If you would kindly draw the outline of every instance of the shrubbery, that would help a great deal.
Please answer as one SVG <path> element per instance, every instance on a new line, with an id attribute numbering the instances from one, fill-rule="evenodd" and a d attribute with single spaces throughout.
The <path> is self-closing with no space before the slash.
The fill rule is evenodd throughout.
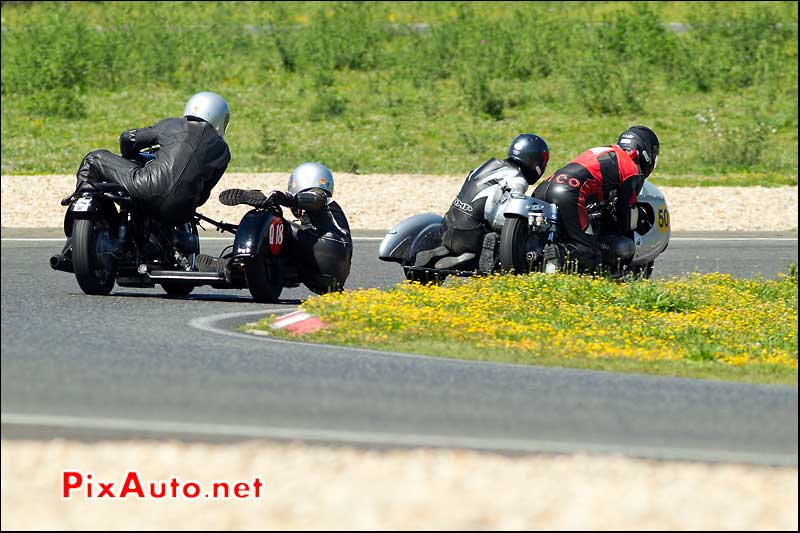
<path id="1" fill-rule="evenodd" d="M 595 4 L 538 2 L 452 2 L 422 3 L 359 2 L 265 3 L 215 2 L 116 2 L 112 3 L 4 2 L 3 9 L 2 55 L 2 97 L 22 98 L 31 114 L 71 118 L 83 113 L 83 96 L 100 92 L 151 90 L 159 86 L 186 93 L 213 87 L 233 93 L 260 88 L 268 93 L 275 78 L 294 88 L 306 88 L 304 119 L 311 124 L 325 120 L 354 120 L 364 113 L 354 103 L 370 95 L 354 94 L 351 81 L 370 77 L 386 105 L 375 111 L 401 118 L 421 109 L 429 120 L 445 115 L 451 98 L 481 121 L 501 121 L 546 105 L 568 117 L 618 117 L 624 125 L 637 116 L 653 114 L 666 98 L 692 99 L 710 94 L 729 100 L 748 90 L 748 99 L 760 101 L 759 115 L 765 131 L 797 129 L 797 2 L 693 2 L 683 21 L 689 29 L 680 33 L 666 28 L 665 5 L 659 2 L 628 2 L 602 12 Z M 739 169 L 758 162 L 759 147 L 747 147 L 748 154 L 729 164 Z M 712 137 L 709 152 L 726 152 L 731 142 Z M 693 118 L 703 110 L 698 107 L 681 119 L 702 128 Z M 723 129 L 741 125 L 725 123 Z"/>
<path id="2" fill-rule="evenodd" d="M 504 16 L 487 16 L 491 3 L 444 3 L 440 9 L 452 11 L 449 18 L 430 23 L 427 30 L 392 31 L 388 19 L 392 3 L 338 2 L 310 3 L 302 10 L 308 14 L 292 17 L 283 4 L 198 3 L 188 2 L 114 3 L 91 16 L 82 7 L 60 2 L 42 2 L 37 5 L 12 7 L 20 11 L 12 24 L 4 23 L 2 35 L 3 94 L 76 86 L 109 89 L 159 82 L 190 86 L 199 81 L 217 85 L 235 77 L 239 83 L 259 83 L 271 68 L 308 72 L 340 70 L 390 70 L 394 78 L 410 78 L 425 84 L 433 79 L 458 78 L 477 71 L 490 78 L 508 81 L 545 80 L 552 75 L 569 77 L 571 71 L 586 69 L 590 79 L 579 76 L 588 110 L 593 111 L 592 96 L 604 99 L 605 86 L 620 71 L 630 72 L 643 81 L 665 77 L 689 90 L 733 90 L 759 83 L 793 80 L 797 78 L 797 7 L 795 2 L 772 2 L 730 10 L 712 2 L 694 2 L 686 21 L 689 31 L 679 34 L 666 28 L 658 2 L 628 3 L 629 9 L 616 10 L 595 21 L 566 16 L 566 12 L 578 9 L 579 4 L 519 3 Z M 245 8 L 260 13 L 260 19 L 249 25 L 230 13 Z M 638 90 L 646 98 L 646 82 Z"/>

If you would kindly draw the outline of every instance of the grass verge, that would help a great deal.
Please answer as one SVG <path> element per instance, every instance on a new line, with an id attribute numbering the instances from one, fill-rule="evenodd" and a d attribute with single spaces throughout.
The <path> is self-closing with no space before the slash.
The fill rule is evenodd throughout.
<path id="1" fill-rule="evenodd" d="M 696 274 L 669 280 L 646 280 L 623 284 L 596 278 L 562 275 L 495 276 L 452 281 L 441 287 L 402 282 L 390 290 L 365 289 L 310 298 L 301 308 L 324 319 L 332 327 L 302 338 L 307 341 L 484 361 L 566 367 L 760 383 L 797 384 L 798 314 L 797 271 L 793 268 L 776 280 L 738 279 L 722 274 Z M 269 317 L 254 327 L 281 337 L 288 334 L 271 330 Z"/>
<path id="2" fill-rule="evenodd" d="M 2 175 L 74 173 L 84 154 L 98 148 L 117 150 L 119 132 L 180 114 L 191 93 L 212 89 L 228 99 L 233 114 L 227 138 L 232 150 L 231 172 L 288 171 L 304 160 L 322 161 L 336 172 L 463 175 L 489 157 L 502 156 L 515 135 L 526 130 L 543 135 L 552 149 L 548 171 L 554 171 L 590 147 L 613 143 L 624 128 L 639 122 L 658 132 L 663 152 L 653 181 L 658 185 L 796 185 L 798 163 L 797 2 L 6 2 L 2 5 Z"/>

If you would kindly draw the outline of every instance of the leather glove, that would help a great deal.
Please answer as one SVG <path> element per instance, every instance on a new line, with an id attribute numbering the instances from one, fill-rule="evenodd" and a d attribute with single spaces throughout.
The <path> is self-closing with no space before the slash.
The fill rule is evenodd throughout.
<path id="1" fill-rule="evenodd" d="M 278 190 L 273 190 L 267 194 L 264 205 L 280 205 L 288 207 L 294 207 L 294 196 L 290 193 L 285 192 Z"/>

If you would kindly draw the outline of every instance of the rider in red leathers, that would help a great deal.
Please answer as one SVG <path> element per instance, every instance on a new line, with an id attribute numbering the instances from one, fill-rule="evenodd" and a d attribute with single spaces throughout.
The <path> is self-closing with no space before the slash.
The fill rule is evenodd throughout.
<path id="1" fill-rule="evenodd" d="M 656 167 L 660 150 L 659 140 L 652 130 L 643 126 L 633 126 L 621 134 L 615 145 L 592 148 L 584 152 L 573 161 L 560 169 L 537 186 L 533 194 L 535 198 L 558 205 L 559 211 L 559 223 L 561 232 L 568 242 L 548 244 L 544 250 L 544 262 L 553 262 L 562 268 L 567 261 L 577 261 L 578 270 L 582 272 L 593 272 L 601 265 L 614 270 L 631 259 L 635 250 L 632 235 L 638 216 L 637 199 L 646 179 Z M 617 228 L 612 228 L 610 235 L 598 236 L 592 234 L 587 207 L 592 204 L 615 201 Z"/>

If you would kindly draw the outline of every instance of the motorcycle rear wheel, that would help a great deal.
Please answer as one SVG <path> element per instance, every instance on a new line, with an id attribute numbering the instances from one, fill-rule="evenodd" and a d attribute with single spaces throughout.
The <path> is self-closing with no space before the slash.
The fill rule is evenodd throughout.
<path id="1" fill-rule="evenodd" d="M 97 240 L 103 231 L 109 231 L 108 221 L 101 217 L 96 218 L 76 220 L 73 225 L 72 261 L 75 276 L 78 283 L 84 293 L 90 295 L 107 295 L 113 290 L 116 279 L 116 261 L 108 254 L 97 254 Z"/>
<path id="2" fill-rule="evenodd" d="M 502 229 L 499 250 L 499 259 L 501 272 L 506 273 L 512 272 L 518 274 L 524 274 L 529 272 L 529 266 L 527 258 L 527 245 L 528 233 L 527 220 L 516 217 L 511 217 L 506 219 Z"/>

